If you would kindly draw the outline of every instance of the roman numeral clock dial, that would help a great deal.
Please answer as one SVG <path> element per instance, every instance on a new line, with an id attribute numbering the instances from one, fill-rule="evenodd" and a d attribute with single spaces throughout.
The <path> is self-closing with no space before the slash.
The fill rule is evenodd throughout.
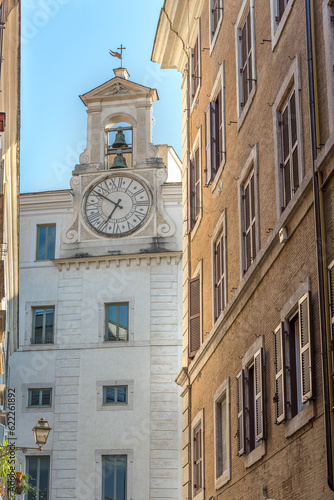
<path id="1" fill-rule="evenodd" d="M 150 195 L 148 190 L 143 183 L 136 179 L 125 175 L 114 175 L 105 178 L 88 191 L 84 201 L 83 211 L 85 218 L 88 223 L 95 231 L 106 236 L 121 236 L 129 234 L 138 228 L 144 221 L 150 209 Z"/>

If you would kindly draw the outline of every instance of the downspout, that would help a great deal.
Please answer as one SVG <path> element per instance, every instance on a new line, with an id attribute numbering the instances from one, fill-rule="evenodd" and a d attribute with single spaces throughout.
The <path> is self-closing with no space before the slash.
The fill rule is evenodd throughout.
<path id="1" fill-rule="evenodd" d="M 319 306 L 321 345 L 323 368 L 323 385 L 327 464 L 327 480 L 329 488 L 333 490 L 334 415 L 333 411 L 334 403 L 331 353 L 330 348 L 330 322 L 327 265 L 326 252 L 325 227 L 322 172 L 315 170 L 315 162 L 318 152 L 321 148 L 320 143 L 320 126 L 318 98 L 315 32 L 314 5 L 313 0 L 305 0 L 307 56 L 311 137 L 314 205 L 316 241 L 318 285 L 319 295 Z"/>

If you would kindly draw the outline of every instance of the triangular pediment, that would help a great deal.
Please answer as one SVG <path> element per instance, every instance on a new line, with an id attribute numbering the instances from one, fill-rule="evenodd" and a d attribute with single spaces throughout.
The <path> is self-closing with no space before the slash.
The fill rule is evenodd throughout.
<path id="1" fill-rule="evenodd" d="M 79 96 L 87 107 L 89 101 L 114 99 L 121 100 L 124 96 L 124 99 L 144 96 L 151 97 L 153 103 L 158 99 L 158 95 L 156 89 L 153 89 L 116 76 L 110 80 L 82 95 Z"/>

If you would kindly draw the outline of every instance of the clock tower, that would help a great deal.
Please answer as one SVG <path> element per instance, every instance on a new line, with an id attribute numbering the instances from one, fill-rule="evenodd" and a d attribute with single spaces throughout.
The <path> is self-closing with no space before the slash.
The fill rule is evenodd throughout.
<path id="1" fill-rule="evenodd" d="M 62 254 L 66 256 L 75 249 L 77 253 L 94 249 L 100 253 L 119 251 L 126 247 L 128 253 L 135 253 L 144 248 L 153 251 L 158 248 L 168 250 L 176 250 L 175 223 L 166 212 L 161 199 L 162 187 L 167 179 L 168 170 L 159 154 L 159 147 L 152 144 L 152 104 L 159 98 L 156 90 L 128 81 L 129 74 L 125 68 L 114 69 L 114 78 L 80 97 L 87 108 L 88 119 L 87 136 L 87 147 L 80 157 L 80 164 L 76 165 L 71 182 L 74 205 L 73 218 L 65 229 L 62 237 L 64 244 Z"/>

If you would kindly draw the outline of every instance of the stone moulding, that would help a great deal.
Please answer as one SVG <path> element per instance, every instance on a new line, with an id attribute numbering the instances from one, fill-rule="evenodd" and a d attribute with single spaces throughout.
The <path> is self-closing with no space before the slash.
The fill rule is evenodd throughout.
<path id="1" fill-rule="evenodd" d="M 128 254 L 113 256 L 108 255 L 104 256 L 81 257 L 77 257 L 54 259 L 52 261 L 57 267 L 59 271 L 79 270 L 84 268 L 87 270 L 92 269 L 99 269 L 103 267 L 108 270 L 111 266 L 118 268 L 122 265 L 124 265 L 128 267 L 146 265 L 145 266 L 166 264 L 169 265 L 176 265 L 180 262 L 182 255 L 182 251 L 176 251 L 174 252 L 158 252 L 134 254 Z"/>

